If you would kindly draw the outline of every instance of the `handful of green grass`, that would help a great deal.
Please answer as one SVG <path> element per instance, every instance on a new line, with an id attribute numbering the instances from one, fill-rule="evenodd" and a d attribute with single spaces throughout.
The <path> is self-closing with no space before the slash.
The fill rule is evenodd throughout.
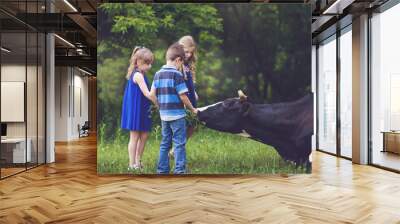
<path id="1" fill-rule="evenodd" d="M 192 113 L 187 110 L 186 113 L 186 118 L 185 118 L 187 122 L 188 126 L 196 127 L 201 124 L 200 119 L 199 121 L 198 116 L 193 113 Z"/>

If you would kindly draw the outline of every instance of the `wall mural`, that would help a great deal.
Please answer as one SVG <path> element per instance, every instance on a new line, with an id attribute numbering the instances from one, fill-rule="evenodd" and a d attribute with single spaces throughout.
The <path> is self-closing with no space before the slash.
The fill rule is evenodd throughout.
<path id="1" fill-rule="evenodd" d="M 313 96 L 311 92 L 311 10 L 308 4 L 266 4 L 262 3 L 234 4 L 176 4 L 105 3 L 98 7 L 98 149 L 97 161 L 99 174 L 250 174 L 311 173 L 311 137 L 313 133 Z"/>

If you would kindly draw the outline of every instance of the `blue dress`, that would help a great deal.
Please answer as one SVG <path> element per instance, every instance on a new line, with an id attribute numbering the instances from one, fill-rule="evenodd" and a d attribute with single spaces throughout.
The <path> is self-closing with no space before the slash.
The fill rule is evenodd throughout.
<path id="1" fill-rule="evenodd" d="M 195 95 L 195 85 L 194 85 L 192 72 L 190 70 L 190 66 L 186 64 L 183 67 L 183 71 L 185 79 L 185 83 L 188 89 L 188 91 L 187 95 L 190 101 L 195 109 L 197 106 L 197 101 Z"/>
<path id="2" fill-rule="evenodd" d="M 151 118 L 150 107 L 151 103 L 149 99 L 145 97 L 140 88 L 138 84 L 133 81 L 134 76 L 137 71 L 138 70 L 134 70 L 130 78 L 127 82 L 125 88 L 123 100 L 122 104 L 121 123 L 121 128 L 126 129 L 132 131 L 143 131 L 150 132 L 151 128 Z M 147 87 L 149 87 L 147 78 L 144 74 L 143 76 L 146 83 Z"/>

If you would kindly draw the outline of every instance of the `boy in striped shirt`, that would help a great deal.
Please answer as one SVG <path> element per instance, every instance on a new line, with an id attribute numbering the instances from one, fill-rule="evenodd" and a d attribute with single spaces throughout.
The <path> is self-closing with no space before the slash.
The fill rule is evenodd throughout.
<path id="1" fill-rule="evenodd" d="M 152 85 L 151 93 L 156 95 L 159 107 L 162 130 L 162 140 L 160 146 L 159 160 L 158 162 L 157 173 L 162 174 L 168 174 L 170 170 L 168 153 L 173 141 L 174 145 L 175 168 L 174 173 L 177 174 L 182 174 L 186 172 L 186 151 L 185 147 L 186 141 L 186 122 L 185 118 L 186 114 L 185 107 L 196 115 L 197 113 L 197 109 L 193 107 L 190 101 L 186 95 L 188 91 L 182 73 L 176 69 L 181 67 L 185 56 L 184 47 L 176 42 L 168 48 L 166 55 L 166 64 L 155 74 Z"/>

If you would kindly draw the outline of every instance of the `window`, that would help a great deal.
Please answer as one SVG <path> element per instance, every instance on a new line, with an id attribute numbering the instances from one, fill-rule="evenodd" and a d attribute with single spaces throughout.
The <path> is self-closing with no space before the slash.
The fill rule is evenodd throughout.
<path id="1" fill-rule="evenodd" d="M 400 20 L 400 3 L 387 10 L 379 14 L 374 14 L 371 20 L 371 91 L 370 105 L 371 133 L 372 146 L 371 155 L 373 164 L 393 169 L 400 170 L 400 82 L 400 65 L 399 61 L 400 43 L 400 30 L 397 25 Z"/>
<path id="2" fill-rule="evenodd" d="M 341 156 L 352 158 L 352 35 L 351 26 L 349 26 L 343 30 L 340 39 L 340 104 L 340 152 Z"/>
<path id="3" fill-rule="evenodd" d="M 319 45 L 318 52 L 318 115 L 318 149 L 332 153 L 336 153 L 336 90 L 336 36 L 334 35 L 326 41 Z"/>

